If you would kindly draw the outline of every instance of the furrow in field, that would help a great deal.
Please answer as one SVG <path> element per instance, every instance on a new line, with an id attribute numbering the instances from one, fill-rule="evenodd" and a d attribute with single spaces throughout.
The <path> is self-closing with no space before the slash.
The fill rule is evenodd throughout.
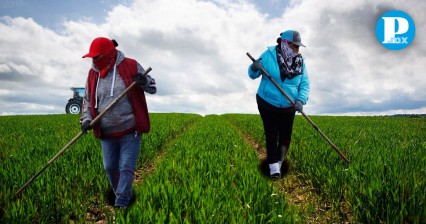
<path id="1" fill-rule="evenodd" d="M 263 223 L 267 222 L 276 223 L 285 223 L 298 221 L 293 217 L 293 211 L 287 207 L 287 203 L 284 198 L 276 197 L 272 194 L 269 183 L 264 181 L 262 176 L 257 175 L 257 156 L 237 133 L 220 116 L 209 115 L 189 128 L 181 135 L 168 144 L 164 145 L 162 157 L 154 163 L 154 171 L 145 176 L 139 185 L 135 188 L 137 195 L 136 202 L 126 211 L 117 215 L 117 220 L 122 221 L 129 220 L 140 223 L 171 223 Z"/>
<path id="2" fill-rule="evenodd" d="M 153 114 L 152 125 L 153 126 L 151 132 L 147 134 L 143 134 L 142 144 L 138 162 L 139 166 L 135 173 L 134 188 L 136 188 L 143 183 L 144 178 L 145 178 L 153 172 L 155 171 L 155 164 L 163 158 L 164 154 L 164 148 L 166 148 L 174 142 L 183 133 L 190 128 L 202 118 L 198 115 L 166 114 Z M 90 206 L 86 214 L 86 221 L 91 222 L 95 221 L 99 224 L 103 223 L 107 223 L 112 220 L 115 220 L 115 212 L 113 207 L 114 201 L 114 193 L 110 187 L 105 194 L 107 204 L 102 207 L 100 204 Z M 130 206 L 134 203 L 135 197 L 131 202 Z"/>
<path id="3" fill-rule="evenodd" d="M 156 168 L 155 165 L 159 161 L 164 157 L 164 152 L 165 154 L 164 148 L 167 148 L 173 145 L 176 140 L 186 131 L 191 128 L 198 122 L 200 122 L 200 120 L 196 120 L 192 122 L 183 127 L 179 132 L 175 133 L 161 145 L 160 150 L 159 148 L 158 153 L 151 161 L 144 163 L 142 163 L 135 173 L 135 178 L 134 182 L 136 185 L 141 184 L 142 184 L 144 178 L 148 175 L 155 171 Z"/>
<path id="4" fill-rule="evenodd" d="M 291 169 L 291 164 L 288 159 L 284 161 L 282 171 L 284 172 L 282 178 L 277 180 L 271 180 L 277 194 L 284 194 L 292 206 L 294 206 L 301 210 L 305 218 L 307 223 L 347 223 L 347 220 L 343 217 L 339 217 L 339 211 L 332 210 L 328 202 L 321 197 L 316 189 L 307 181 L 303 179 L 299 173 Z M 266 159 L 266 150 L 264 143 L 260 143 L 247 133 L 248 129 L 243 129 L 233 122 L 235 120 L 227 118 L 227 120 L 230 126 L 232 126 L 244 139 L 248 144 L 255 148 L 259 159 L 259 170 L 262 175 L 268 176 L 269 172 L 269 168 Z M 233 115 L 225 115 L 229 117 Z"/>

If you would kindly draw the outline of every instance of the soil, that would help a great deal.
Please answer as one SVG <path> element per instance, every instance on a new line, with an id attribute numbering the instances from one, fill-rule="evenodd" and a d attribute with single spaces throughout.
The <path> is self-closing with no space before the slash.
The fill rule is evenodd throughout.
<path id="1" fill-rule="evenodd" d="M 326 198 L 321 197 L 321 192 L 313 187 L 309 182 L 302 177 L 303 175 L 291 170 L 291 165 L 289 161 L 285 160 L 281 168 L 281 178 L 277 179 L 270 178 L 269 173 L 269 166 L 266 160 L 266 149 L 252 139 L 248 136 L 243 134 L 243 132 L 231 124 L 230 124 L 245 140 L 247 143 L 255 148 L 259 159 L 259 172 L 264 176 L 271 179 L 274 188 L 276 189 L 277 195 L 284 195 L 292 206 L 297 207 L 307 219 L 307 223 L 343 223 L 345 224 L 353 222 L 348 204 L 343 201 L 340 205 L 340 210 L 332 209 Z M 108 222 L 107 213 L 114 221 L 114 213 L 119 211 L 113 207 L 115 198 L 113 190 L 109 189 L 104 193 L 108 204 L 103 208 L 96 206 L 89 208 L 86 214 L 86 221 L 92 223 L 103 224 Z M 142 181 L 142 177 L 151 174 L 155 169 L 155 165 L 164 155 L 162 150 L 154 159 L 153 161 L 147 164 L 143 164 L 135 173 L 135 177 L 134 184 L 139 185 Z M 165 144 L 171 144 L 172 141 Z"/>
<path id="2" fill-rule="evenodd" d="M 89 208 L 86 214 L 86 222 L 90 223 L 103 224 L 108 223 L 108 216 L 106 215 L 112 216 L 112 219 L 115 220 L 115 212 L 122 212 L 126 209 L 114 209 L 115 198 L 115 194 L 112 188 L 103 193 L 107 201 L 107 205 L 102 209 L 95 205 L 93 207 Z M 162 159 L 164 155 L 164 151 L 160 150 L 159 154 L 149 163 L 142 164 L 140 168 L 135 171 L 134 183 L 132 184 L 137 185 L 141 184 L 143 177 L 152 173 L 155 169 L 155 165 L 158 161 Z M 173 144 L 174 140 L 179 136 L 177 136 L 165 143 L 163 147 L 165 147 L 170 144 Z M 136 198 L 135 194 L 130 201 L 129 206 L 135 203 Z M 189 127 L 184 128 L 188 129 Z M 183 133 L 184 131 L 180 132 Z"/>
<path id="3" fill-rule="evenodd" d="M 307 217 L 306 223 L 343 223 L 345 224 L 353 222 L 348 204 L 345 202 L 341 202 L 340 206 L 340 210 L 332 209 L 326 198 L 323 198 L 319 190 L 314 188 L 308 181 L 302 178 L 303 175 L 291 170 L 291 163 L 287 160 L 284 161 L 281 168 L 281 178 L 277 179 L 272 179 L 269 174 L 269 165 L 266 160 L 266 149 L 256 142 L 250 137 L 246 135 L 234 125 L 230 124 L 245 140 L 247 143 L 255 148 L 259 159 L 259 172 L 264 176 L 271 179 L 273 186 L 276 190 L 278 195 L 285 195 L 290 204 L 300 209 L 304 216 Z"/>

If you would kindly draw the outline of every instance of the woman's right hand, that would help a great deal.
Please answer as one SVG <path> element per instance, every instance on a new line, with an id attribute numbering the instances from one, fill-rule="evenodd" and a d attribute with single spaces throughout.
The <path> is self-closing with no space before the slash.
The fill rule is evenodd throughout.
<path id="1" fill-rule="evenodd" d="M 251 68 L 254 72 L 258 72 L 257 71 L 261 70 L 262 66 L 260 62 L 260 60 L 263 58 L 260 58 L 256 60 L 252 63 Z"/>

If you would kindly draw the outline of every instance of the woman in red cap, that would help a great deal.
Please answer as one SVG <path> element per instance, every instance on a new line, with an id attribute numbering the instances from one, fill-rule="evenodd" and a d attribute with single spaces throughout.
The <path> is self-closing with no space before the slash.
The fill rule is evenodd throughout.
<path id="1" fill-rule="evenodd" d="M 150 129 L 150 124 L 147 106 L 144 91 L 154 95 L 156 92 L 155 80 L 148 75 L 142 76 L 144 69 L 136 60 L 125 57 L 124 54 L 116 49 L 117 42 L 104 37 L 98 37 L 93 40 L 90 46 L 89 53 L 85 54 L 82 58 L 92 58 L 93 63 L 88 75 L 83 102 L 83 110 L 81 120 L 83 134 L 87 132 L 87 130 L 92 129 L 95 136 L 100 139 L 101 143 L 103 158 L 103 163 L 108 179 L 112 186 L 116 196 L 115 203 L 115 208 L 123 208 L 127 207 L 133 195 L 132 186 L 137 163 L 142 133 L 147 133 Z M 92 127 L 90 125 L 91 121 L 98 115 L 106 109 L 134 80 L 140 86 L 133 88 Z"/>
<path id="2" fill-rule="evenodd" d="M 256 60 L 248 67 L 248 74 L 251 79 L 255 79 L 262 76 L 256 97 L 259 111 L 263 122 L 266 141 L 267 155 L 267 161 L 269 164 L 270 176 L 274 178 L 281 178 L 281 167 L 290 145 L 295 111 L 301 112 L 308 99 L 310 87 L 308 76 L 303 58 L 299 52 L 299 46 L 305 47 L 301 42 L 300 34 L 296 31 L 288 30 L 281 34 L 277 41 L 277 45 L 270 47 Z M 292 99 L 296 103 L 293 105 L 278 89 L 267 76 L 262 74 L 261 70 L 262 66 L 269 74 Z"/>

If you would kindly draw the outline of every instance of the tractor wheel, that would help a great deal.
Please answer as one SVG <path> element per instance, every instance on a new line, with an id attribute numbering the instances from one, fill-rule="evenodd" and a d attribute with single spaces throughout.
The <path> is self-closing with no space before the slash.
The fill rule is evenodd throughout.
<path id="1" fill-rule="evenodd" d="M 65 110 L 66 109 L 66 114 L 80 114 L 82 111 L 82 102 L 78 100 L 72 99 L 67 103 Z"/>

